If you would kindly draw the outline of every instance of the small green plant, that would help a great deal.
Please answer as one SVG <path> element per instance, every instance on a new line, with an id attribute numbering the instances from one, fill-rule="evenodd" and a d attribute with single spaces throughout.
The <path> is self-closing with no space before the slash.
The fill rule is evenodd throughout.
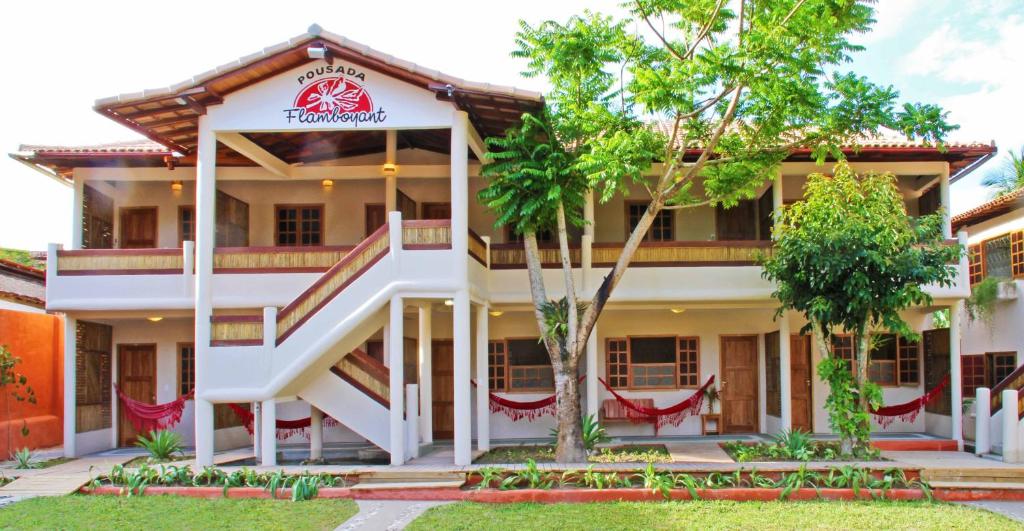
<path id="1" fill-rule="evenodd" d="M 715 406 L 720 396 L 718 389 L 713 385 L 706 388 L 704 392 L 704 398 L 707 402 L 708 406 L 708 413 L 712 415 L 715 411 Z"/>
<path id="2" fill-rule="evenodd" d="M 292 491 L 291 499 L 293 502 L 309 500 L 315 498 L 318 494 L 322 479 L 319 475 L 309 475 L 303 474 L 293 480 L 291 487 Z"/>
<path id="3" fill-rule="evenodd" d="M 34 453 L 31 452 L 29 448 L 25 447 L 14 453 L 15 467 L 17 469 L 32 469 L 41 468 L 41 464 L 36 457 Z"/>
<path id="4" fill-rule="evenodd" d="M 655 469 L 653 463 L 648 463 L 642 473 L 635 476 L 642 481 L 643 488 L 650 490 L 653 493 L 660 493 L 666 500 L 670 497 L 672 488 L 675 486 L 675 480 L 671 474 L 659 472 Z"/>
<path id="5" fill-rule="evenodd" d="M 500 481 L 503 474 L 503 469 L 499 467 L 484 467 L 477 470 L 476 474 L 480 476 L 480 482 L 476 485 L 477 490 L 480 490 L 488 488 L 496 481 Z"/>
<path id="6" fill-rule="evenodd" d="M 701 484 L 693 475 L 682 473 L 673 478 L 674 485 L 682 486 L 687 490 L 692 500 L 697 500 L 701 499 L 698 489 L 701 488 Z"/>
<path id="7" fill-rule="evenodd" d="M 528 488 L 533 489 L 542 489 L 546 490 L 551 488 L 555 481 L 551 476 L 551 474 L 540 471 L 535 462 L 531 458 L 527 462 L 526 468 L 515 473 L 514 477 L 517 485 L 524 485 Z"/>
<path id="8" fill-rule="evenodd" d="M 813 443 L 810 434 L 798 429 L 785 431 L 774 437 L 775 444 L 781 451 L 783 457 L 805 461 L 809 460 L 814 456 Z"/>
<path id="9" fill-rule="evenodd" d="M 971 288 L 971 296 L 965 300 L 965 308 L 969 318 L 973 321 L 980 321 L 987 327 L 991 328 L 992 320 L 994 316 L 995 306 L 998 301 L 999 289 L 1000 284 L 1006 281 L 1006 279 L 997 277 L 986 277 Z"/>
<path id="10" fill-rule="evenodd" d="M 584 446 L 588 453 L 592 453 L 597 445 L 607 442 L 611 440 L 607 435 L 605 428 L 602 427 L 594 415 L 590 414 L 582 417 L 582 435 Z M 548 432 L 557 442 L 559 432 L 557 426 Z"/>
<path id="11" fill-rule="evenodd" d="M 169 460 L 173 455 L 182 453 L 182 440 L 180 435 L 175 432 L 168 430 L 150 430 L 148 438 L 143 435 L 139 435 L 136 446 L 146 449 L 149 454 L 151 460 L 157 462 Z"/>
<path id="12" fill-rule="evenodd" d="M 6 345 L 0 345 L 0 391 L 4 398 L 5 417 L 8 422 L 13 422 L 10 399 L 14 398 L 16 402 L 27 402 L 34 405 L 37 400 L 33 388 L 29 386 L 27 376 L 17 371 L 15 367 L 23 361 L 11 352 Z M 10 426 L 6 431 L 7 447 L 14 457 L 13 450 L 14 446 Z M 29 433 L 27 421 L 23 419 L 20 432 L 23 437 L 27 437 Z"/>

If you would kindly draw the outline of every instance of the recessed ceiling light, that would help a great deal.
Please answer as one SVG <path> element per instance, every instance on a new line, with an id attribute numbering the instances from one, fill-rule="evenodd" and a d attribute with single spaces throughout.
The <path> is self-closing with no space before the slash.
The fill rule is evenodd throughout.
<path id="1" fill-rule="evenodd" d="M 489 314 L 494 317 L 498 317 L 502 316 L 504 312 L 499 310 L 491 310 L 493 311 L 489 311 Z"/>
<path id="2" fill-rule="evenodd" d="M 671 308 L 670 311 L 675 314 L 680 314 L 684 312 L 685 312 L 685 308 Z"/>
<path id="3" fill-rule="evenodd" d="M 444 305 L 447 306 L 452 306 L 454 305 L 454 301 L 451 299 L 447 299 L 444 301 Z"/>
<path id="4" fill-rule="evenodd" d="M 159 322 L 163 320 L 163 317 L 159 316 L 154 316 L 150 317 L 145 318 L 151 322 Z"/>

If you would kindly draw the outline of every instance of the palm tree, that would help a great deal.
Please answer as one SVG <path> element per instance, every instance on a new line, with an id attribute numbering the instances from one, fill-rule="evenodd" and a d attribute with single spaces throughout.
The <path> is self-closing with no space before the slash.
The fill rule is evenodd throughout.
<path id="1" fill-rule="evenodd" d="M 1015 191 L 1024 187 L 1024 146 L 1022 146 L 1019 153 L 1009 152 L 1009 157 L 1004 163 L 1002 168 L 992 172 L 985 176 L 982 181 L 983 186 L 993 189 L 995 197 L 1000 197 Z"/>

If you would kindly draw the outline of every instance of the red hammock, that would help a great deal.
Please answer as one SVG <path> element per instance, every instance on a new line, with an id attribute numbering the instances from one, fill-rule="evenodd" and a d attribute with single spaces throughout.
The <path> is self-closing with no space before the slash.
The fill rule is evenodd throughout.
<path id="1" fill-rule="evenodd" d="M 491 413 L 502 413 L 514 421 L 525 419 L 531 421 L 546 415 L 554 415 L 556 408 L 556 398 L 554 394 L 542 399 L 527 402 L 510 400 L 499 396 L 492 391 L 488 391 L 489 399 L 489 409 Z M 580 383 L 585 379 L 585 375 L 581 375 L 579 379 Z M 472 386 L 476 387 L 477 383 L 471 379 Z"/>
<path id="2" fill-rule="evenodd" d="M 924 407 L 938 397 L 949 382 L 949 375 L 948 372 L 939 384 L 922 396 L 918 398 L 906 403 L 882 407 L 871 411 L 881 427 L 885 428 L 889 426 L 898 419 L 907 422 L 913 422 Z"/>
<path id="3" fill-rule="evenodd" d="M 655 435 L 657 435 L 660 428 L 667 425 L 679 426 L 687 416 L 698 414 L 703 406 L 704 392 L 715 381 L 715 376 L 711 375 L 703 386 L 686 399 L 672 406 L 664 408 L 649 408 L 641 406 L 624 397 L 611 388 L 604 379 L 598 378 L 609 393 L 621 404 L 627 409 L 627 413 L 632 423 L 653 423 L 655 427 Z"/>
<path id="4" fill-rule="evenodd" d="M 311 417 L 307 417 L 302 419 L 288 420 L 276 419 L 275 423 L 276 431 L 276 438 L 279 440 L 284 440 L 294 435 L 301 434 L 308 439 L 310 434 L 307 430 L 311 425 Z M 238 405 L 230 402 L 228 406 L 242 421 L 245 428 L 251 436 L 254 432 L 253 426 L 254 422 L 254 413 L 245 409 Z M 334 427 L 341 426 L 339 422 L 329 416 L 325 416 L 322 424 L 326 427 Z"/>
<path id="5" fill-rule="evenodd" d="M 171 402 L 160 404 L 148 404 L 133 399 L 122 392 L 115 383 L 114 387 L 126 417 L 131 423 L 136 431 L 143 434 L 153 430 L 160 430 L 171 427 L 180 422 L 186 401 L 193 399 L 192 391 Z"/>

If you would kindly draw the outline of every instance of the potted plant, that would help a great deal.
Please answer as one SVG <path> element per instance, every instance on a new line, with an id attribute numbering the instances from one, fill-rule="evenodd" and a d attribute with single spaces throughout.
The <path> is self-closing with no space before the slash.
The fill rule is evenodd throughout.
<path id="1" fill-rule="evenodd" d="M 714 386 L 709 386 L 704 392 L 704 397 L 707 402 L 708 406 L 708 414 L 715 414 L 715 405 L 719 398 L 720 397 L 718 389 Z"/>

